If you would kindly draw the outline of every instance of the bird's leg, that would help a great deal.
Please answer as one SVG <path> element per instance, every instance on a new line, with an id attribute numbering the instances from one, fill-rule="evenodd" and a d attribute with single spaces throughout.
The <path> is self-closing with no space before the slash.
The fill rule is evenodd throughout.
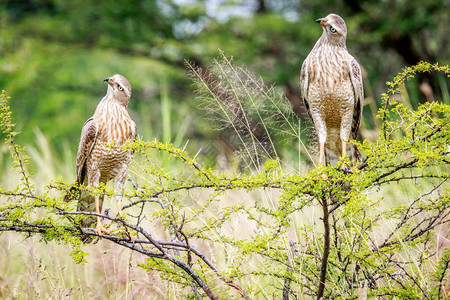
<path id="1" fill-rule="evenodd" d="M 91 176 L 88 177 L 88 186 L 96 187 L 98 188 L 100 181 L 100 171 L 98 168 L 94 168 L 91 172 Z M 96 226 L 94 230 L 99 236 L 103 233 L 108 234 L 107 230 L 103 228 L 102 224 L 101 219 L 98 215 L 97 218 L 97 222 Z M 96 191 L 95 200 L 95 210 L 97 214 L 101 214 L 101 208 L 100 197 L 103 197 L 103 196 L 98 195 L 99 191 Z M 103 203 L 103 198 L 101 199 L 102 203 Z"/>
<path id="2" fill-rule="evenodd" d="M 127 165 L 125 164 L 124 163 L 120 171 L 114 179 L 114 185 L 115 195 L 118 212 L 118 216 L 123 216 L 122 205 L 122 199 L 124 191 L 124 186 L 126 177 L 127 169 Z"/>
<path id="3" fill-rule="evenodd" d="M 122 215 L 122 209 L 121 200 L 121 196 L 116 196 L 116 200 L 118 211 L 118 215 Z"/>
<path id="4" fill-rule="evenodd" d="M 114 184 L 115 194 L 118 211 L 118 216 L 125 220 L 125 216 L 123 215 L 122 208 L 122 200 L 124 191 L 124 187 L 126 176 L 127 170 L 127 166 L 128 165 L 124 164 L 123 167 L 119 173 L 114 179 Z M 130 233 L 127 228 L 126 226 L 122 225 L 122 229 L 119 229 L 119 233 L 123 233 L 129 238 L 131 242 L 135 242 L 134 241 L 137 237 Z"/>
<path id="5" fill-rule="evenodd" d="M 118 212 L 117 217 L 119 218 L 126 219 L 125 215 L 123 214 L 122 205 L 122 195 L 123 189 L 119 191 L 116 191 L 116 201 Z"/>
<path id="6" fill-rule="evenodd" d="M 325 128 L 322 123 L 322 127 L 319 127 L 319 131 L 318 129 L 319 135 L 319 163 L 321 166 L 325 166 L 326 163 L 325 158 L 325 146 L 327 135 L 326 128 Z M 322 179 L 324 180 L 328 180 L 328 176 L 325 174 L 321 174 Z"/>
<path id="7" fill-rule="evenodd" d="M 342 117 L 340 131 L 340 137 L 342 148 L 342 158 L 345 158 L 347 155 L 347 145 L 350 138 L 351 130 L 353 119 L 353 113 L 344 113 Z M 344 166 L 344 171 L 349 168 L 345 167 Z"/>
<path id="8" fill-rule="evenodd" d="M 319 148 L 319 163 L 321 166 L 325 166 L 325 143 L 320 143 Z M 328 180 L 328 176 L 327 175 L 323 173 L 321 176 L 323 180 Z"/>
<path id="9" fill-rule="evenodd" d="M 116 194 L 116 200 L 118 211 L 118 217 L 122 217 L 121 218 L 126 220 L 126 217 L 123 215 L 122 210 L 121 200 L 122 200 L 123 187 L 122 187 L 119 194 Z M 119 229 L 119 233 L 124 233 L 130 240 L 132 242 L 137 239 L 137 237 L 130 233 L 125 226 L 124 227 L 123 225 L 121 229 Z"/>
<path id="10" fill-rule="evenodd" d="M 101 219 L 98 215 L 97 217 L 97 222 L 95 230 L 95 232 L 99 235 L 103 234 L 102 233 L 106 234 L 110 234 L 109 233 L 103 226 L 101 222 Z M 97 194 L 95 197 L 95 205 L 96 211 L 99 215 L 100 213 L 99 197 Z"/>
<path id="11" fill-rule="evenodd" d="M 325 146 L 327 138 L 327 130 L 324 121 L 322 121 L 319 117 L 319 120 L 314 122 L 316 129 L 318 133 L 319 149 L 319 164 L 323 166 L 325 165 Z"/>
<path id="12" fill-rule="evenodd" d="M 319 150 L 319 162 L 322 166 L 325 165 L 325 143 L 320 143 Z"/>
<path id="13" fill-rule="evenodd" d="M 342 149 L 342 157 L 345 157 L 346 155 L 346 150 L 347 142 L 345 140 L 341 139 Z"/>

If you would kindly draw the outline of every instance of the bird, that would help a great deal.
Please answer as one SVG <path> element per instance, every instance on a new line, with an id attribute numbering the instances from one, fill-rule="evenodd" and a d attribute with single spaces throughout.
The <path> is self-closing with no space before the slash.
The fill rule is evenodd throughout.
<path id="1" fill-rule="evenodd" d="M 106 183 L 113 178 L 115 195 L 119 216 L 123 215 L 121 204 L 124 186 L 129 165 L 131 164 L 134 155 L 133 151 L 122 147 L 127 141 L 134 141 L 137 133 L 136 124 L 131 118 L 127 109 L 132 90 L 130 83 L 125 77 L 120 74 L 116 74 L 103 80 L 107 82 L 107 92 L 96 108 L 94 114 L 84 123 L 79 144 L 76 163 L 76 182 L 65 197 L 64 200 L 68 201 L 72 199 L 75 191 L 79 191 L 82 185 L 89 187 L 98 187 L 100 183 Z M 81 189 L 78 202 L 77 211 L 83 211 L 101 213 L 104 195 L 92 195 Z M 99 235 L 109 233 L 102 225 L 101 218 L 97 216 L 97 222 L 94 230 Z M 81 225 L 85 228 L 91 227 L 95 221 L 94 217 L 82 219 Z"/>
<path id="2" fill-rule="evenodd" d="M 344 19 L 336 14 L 332 13 L 323 18 L 314 21 L 321 25 L 323 30 L 322 34 L 302 64 L 300 75 L 300 87 L 301 95 L 307 111 L 314 124 L 319 144 L 319 164 L 324 165 L 336 165 L 340 156 L 345 156 L 347 152 L 347 145 L 350 138 L 356 139 L 360 126 L 364 99 L 361 67 L 357 61 L 347 50 L 346 44 L 347 28 Z M 357 159 L 362 159 L 358 149 L 354 146 L 352 156 Z"/>

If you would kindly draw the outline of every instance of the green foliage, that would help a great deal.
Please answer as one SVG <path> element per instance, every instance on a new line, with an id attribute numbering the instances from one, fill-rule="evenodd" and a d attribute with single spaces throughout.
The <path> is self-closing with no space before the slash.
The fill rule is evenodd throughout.
<path id="1" fill-rule="evenodd" d="M 361 296 L 395 298 L 431 298 L 446 297 L 443 285 L 447 277 L 448 250 L 440 249 L 435 240 L 435 232 L 439 226 L 447 228 L 450 216 L 449 173 L 450 106 L 440 102 L 426 103 L 414 111 L 392 98 L 405 80 L 421 72 L 441 72 L 448 77 L 449 68 L 423 63 L 405 70 L 389 84 L 388 93 L 383 96 L 384 106 L 379 112 L 382 125 L 377 141 L 357 143 L 367 159 L 349 168 L 349 160 L 342 159 L 338 167 L 325 166 L 305 173 L 292 172 L 288 162 L 278 159 L 262 161 L 253 172 L 225 173 L 204 166 L 200 159 L 169 143 L 139 139 L 125 146 L 136 151 L 131 180 L 132 187 L 124 192 L 126 218 L 115 217 L 113 213 L 101 213 L 111 233 L 101 237 L 148 257 L 141 265 L 146 271 L 155 273 L 164 281 L 176 284 L 181 295 L 233 298 L 321 297 L 340 299 L 354 299 Z M 60 179 L 52 181 L 40 192 L 35 191 L 25 166 L 24 149 L 16 145 L 7 95 L 2 92 L 2 126 L 12 153 L 12 159 L 22 179 L 16 189 L 0 189 L 0 231 L 14 231 L 41 235 L 43 242 L 53 240 L 73 246 L 72 257 L 78 262 L 85 262 L 85 255 L 81 241 L 86 235 L 97 236 L 91 228 L 80 228 L 79 223 L 82 218 L 97 214 L 91 212 L 75 211 L 76 203 L 66 203 L 61 200 L 71 186 Z M 249 89 L 248 81 L 240 82 L 234 72 L 241 69 L 231 69 L 230 77 L 221 77 L 216 84 L 234 78 L 227 90 L 249 92 L 243 100 L 256 99 L 267 92 L 264 85 Z M 115 192 L 107 186 L 97 188 L 81 186 L 91 193 L 113 196 Z M 251 110 L 252 116 L 265 112 L 263 106 Z M 225 64 L 230 68 L 236 68 L 229 60 L 222 60 L 215 67 Z M 275 94 L 267 94 L 264 99 L 271 100 Z"/>

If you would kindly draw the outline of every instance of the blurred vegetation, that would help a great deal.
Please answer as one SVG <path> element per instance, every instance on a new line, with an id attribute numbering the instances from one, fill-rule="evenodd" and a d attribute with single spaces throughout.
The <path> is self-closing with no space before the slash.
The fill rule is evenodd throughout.
<path id="1" fill-rule="evenodd" d="M 450 2 L 445 0 L 386 1 L 380 2 L 344 0 L 335 1 L 257 0 L 250 1 L 150 0 L 89 1 L 85 0 L 6 0 L 0 2 L 0 87 L 15 99 L 11 104 L 17 115 L 17 127 L 20 132 L 19 142 L 36 145 L 36 129 L 50 140 L 50 147 L 60 155 L 67 149 L 75 154 L 81 128 L 105 93 L 106 87 L 101 79 L 116 73 L 126 76 L 134 87 L 130 107 L 132 116 L 138 125 L 138 132 L 147 139 L 171 140 L 177 146 L 182 146 L 189 140 L 188 149 L 195 151 L 207 147 L 217 147 L 216 156 L 224 147 L 224 137 L 215 132 L 198 105 L 184 62 L 189 61 L 199 66 L 208 66 L 222 49 L 226 55 L 232 56 L 237 65 L 244 65 L 263 79 L 268 84 L 276 84 L 297 113 L 303 117 L 303 108 L 299 100 L 299 68 L 321 33 L 321 28 L 313 20 L 334 11 L 344 17 L 348 27 L 348 49 L 364 67 L 366 102 L 362 132 L 364 138 L 376 137 L 377 121 L 374 117 L 380 104 L 379 96 L 386 81 L 405 65 L 411 65 L 423 60 L 449 64 L 448 31 Z M 437 98 L 449 104 L 448 79 L 444 76 L 425 73 L 407 84 L 405 91 L 410 97 L 410 106 L 415 107 L 426 99 L 428 86 Z"/>

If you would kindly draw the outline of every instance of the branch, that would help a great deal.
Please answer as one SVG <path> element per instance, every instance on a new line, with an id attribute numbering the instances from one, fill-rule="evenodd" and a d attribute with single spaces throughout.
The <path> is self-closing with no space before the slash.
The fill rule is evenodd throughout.
<path id="1" fill-rule="evenodd" d="M 417 175 L 415 176 L 404 176 L 395 178 L 391 178 L 383 181 L 380 181 L 374 184 L 375 185 L 381 185 L 387 183 L 393 182 L 397 182 L 403 180 L 413 180 L 423 178 L 437 178 L 444 179 L 444 181 L 446 181 L 450 178 L 447 174 L 447 176 L 431 175 Z"/>
<path id="2" fill-rule="evenodd" d="M 218 299 L 211 289 L 190 266 L 170 254 L 165 248 L 163 244 L 155 239 L 146 231 L 140 226 L 134 225 L 124 220 L 107 215 L 94 212 L 85 212 L 79 211 L 75 212 L 61 211 L 57 214 L 64 215 L 91 215 L 107 219 L 121 224 L 126 227 L 128 227 L 140 233 L 154 246 L 162 253 L 159 255 L 141 248 L 137 248 L 133 243 L 127 242 L 122 239 L 118 239 L 116 236 L 106 235 L 100 235 L 89 233 L 89 234 L 107 239 L 124 246 L 150 256 L 168 260 L 187 273 L 203 290 L 210 299 Z"/>
<path id="3" fill-rule="evenodd" d="M 329 213 L 328 208 L 327 197 L 323 197 L 321 205 L 323 210 L 323 214 L 324 234 L 324 242 L 322 258 L 321 264 L 319 285 L 316 299 L 319 300 L 323 297 L 325 286 L 326 277 L 328 262 L 328 258 L 330 251 L 330 234 Z"/>
<path id="4" fill-rule="evenodd" d="M 420 160 L 417 158 L 410 161 L 408 162 L 397 166 L 392 170 L 378 176 L 373 182 L 374 184 L 378 182 L 379 182 L 379 180 L 392 174 L 400 170 L 411 166 L 418 162 Z"/>

